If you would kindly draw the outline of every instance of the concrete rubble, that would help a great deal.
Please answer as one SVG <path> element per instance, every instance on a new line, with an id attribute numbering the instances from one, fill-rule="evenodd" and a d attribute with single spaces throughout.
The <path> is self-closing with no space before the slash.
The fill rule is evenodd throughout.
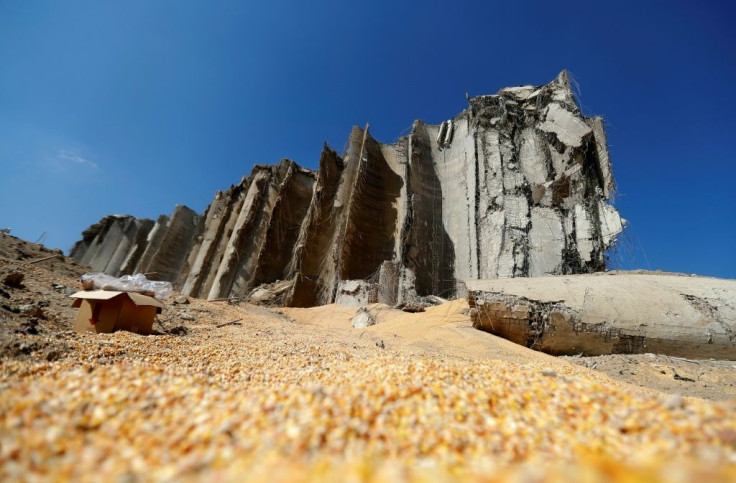
<path id="1" fill-rule="evenodd" d="M 218 193 L 201 216 L 182 206 L 155 221 L 116 216 L 106 217 L 85 231 L 70 256 L 112 276 L 141 271 L 153 279 L 171 281 L 176 289 L 189 296 L 212 299 L 235 298 L 245 300 L 256 292 L 258 299 L 290 306 L 312 306 L 331 302 L 405 304 L 430 295 L 448 298 L 467 295 L 465 280 L 586 273 L 605 270 L 605 253 L 626 225 L 608 201 L 615 188 L 601 119 L 582 116 L 574 98 L 565 70 L 548 85 L 505 88 L 496 94 L 468 98 L 468 107 L 457 116 L 438 125 L 415 121 L 409 134 L 388 145 L 373 139 L 368 126 L 353 128 L 342 156 L 325 144 L 316 173 L 286 160 L 275 166 L 258 166 L 238 184 Z M 265 294 L 268 287 L 277 287 L 279 294 Z"/>
<path id="2" fill-rule="evenodd" d="M 586 355 L 658 353 L 673 356 L 701 358 L 736 359 L 736 281 L 712 278 L 649 272 L 608 272 L 604 273 L 548 277 L 467 281 L 469 306 L 474 326 L 527 347 L 556 355 Z"/>
<path id="3" fill-rule="evenodd" d="M 372 326 L 376 324 L 375 318 L 368 310 L 364 308 L 360 308 L 352 319 L 351 324 L 353 328 L 364 328 Z"/>

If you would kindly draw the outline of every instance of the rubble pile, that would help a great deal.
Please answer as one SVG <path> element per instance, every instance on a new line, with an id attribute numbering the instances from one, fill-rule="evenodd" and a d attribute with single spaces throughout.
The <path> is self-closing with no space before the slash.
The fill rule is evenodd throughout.
<path id="1" fill-rule="evenodd" d="M 575 100 L 565 71 L 548 85 L 505 88 L 496 94 L 468 98 L 469 107 L 452 119 L 436 125 L 415 121 L 410 134 L 389 145 L 377 142 L 366 128 L 353 127 L 343 156 L 324 145 L 316 173 L 285 159 L 275 166 L 259 165 L 237 185 L 219 193 L 202 215 L 179 205 L 170 217 L 161 216 L 156 222 L 117 215 L 107 216 L 85 231 L 70 256 L 96 270 L 115 276 L 140 272 L 152 279 L 168 281 L 186 295 L 209 299 L 232 298 L 247 299 L 254 292 L 271 303 L 305 307 L 328 303 L 347 295 L 364 303 L 379 302 L 396 305 L 433 295 L 447 298 L 466 295 L 465 280 L 598 272 L 605 268 L 605 253 L 626 224 L 608 201 L 615 187 L 601 118 L 583 117 Z M 278 285 L 279 293 L 266 296 L 260 286 Z"/>

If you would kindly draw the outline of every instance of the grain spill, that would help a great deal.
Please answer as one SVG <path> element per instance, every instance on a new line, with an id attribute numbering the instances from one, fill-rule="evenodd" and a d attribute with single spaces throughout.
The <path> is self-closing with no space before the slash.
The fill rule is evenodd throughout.
<path id="1" fill-rule="evenodd" d="M 640 391 L 565 362 L 554 365 L 532 358 L 522 362 L 450 357 L 445 354 L 402 349 L 388 338 L 383 348 L 361 332 L 296 323 L 286 317 L 257 309 L 196 301 L 189 311 L 198 316 L 186 336 L 140 336 L 129 333 L 71 335 L 69 355 L 55 362 L 3 359 L 0 368 L 0 479 L 5 480 L 176 480 L 185 479 L 273 481 L 436 481 L 441 480 L 513 481 L 686 481 L 696 478 L 736 480 L 736 401 L 710 402 Z M 238 324 L 216 326 L 240 318 Z"/>

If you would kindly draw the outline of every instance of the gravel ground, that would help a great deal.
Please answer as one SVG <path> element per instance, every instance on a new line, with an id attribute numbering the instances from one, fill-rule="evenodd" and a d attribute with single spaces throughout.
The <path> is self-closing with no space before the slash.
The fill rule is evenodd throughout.
<path id="1" fill-rule="evenodd" d="M 4 481 L 35 480 L 178 480 L 185 479 L 273 481 L 446 481 L 694 481 L 736 481 L 736 400 L 708 401 L 645 391 L 568 362 L 536 355 L 512 360 L 476 359 L 401 345 L 399 335 L 380 343 L 365 333 L 296 322 L 284 311 L 193 300 L 188 304 L 169 306 L 155 327 L 159 334 L 146 337 L 124 332 L 80 335 L 69 330 L 75 311 L 63 305 L 66 295 L 51 287 L 54 270 L 5 258 L 0 272 L 26 269 L 26 288 L 7 288 L 9 304 L 49 288 L 47 314 L 36 323 L 36 333 L 17 332 L 29 318 L 10 312 L 4 316 L 3 337 L 17 336 L 34 347 L 14 354 L 6 344 L 0 364 L 0 478 Z"/>

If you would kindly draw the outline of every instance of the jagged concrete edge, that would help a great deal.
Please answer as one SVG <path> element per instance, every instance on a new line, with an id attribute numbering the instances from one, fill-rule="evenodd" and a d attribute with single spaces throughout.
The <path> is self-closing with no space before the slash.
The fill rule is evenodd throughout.
<path id="1" fill-rule="evenodd" d="M 510 340 L 526 347 L 556 355 L 599 355 L 615 353 L 632 354 L 649 352 L 696 358 L 736 359 L 736 281 L 712 278 L 650 273 L 611 273 L 501 280 L 468 280 L 467 284 L 471 318 L 475 327 Z"/>
<path id="2" fill-rule="evenodd" d="M 366 129 L 352 129 L 330 213 L 332 239 L 322 256 L 317 281 L 317 303 L 328 303 L 340 295 L 340 286 L 356 277 L 394 287 L 390 290 L 365 289 L 391 303 L 433 293 L 439 295 L 463 294 L 463 279 L 475 277 L 507 277 L 595 271 L 604 268 L 603 250 L 613 242 L 625 223 L 606 201 L 614 187 L 601 119 L 581 116 L 572 94 L 566 71 L 548 85 L 501 89 L 497 95 L 469 98 L 469 107 L 458 116 L 437 126 L 416 122 L 410 135 L 393 144 L 379 144 Z M 137 270 L 168 278 L 188 294 L 215 298 L 227 296 L 246 297 L 254 284 L 271 283 L 275 273 L 296 281 L 301 258 L 309 255 L 300 242 L 307 238 L 314 215 L 315 191 L 297 217 L 309 222 L 286 230 L 297 238 L 283 247 L 263 234 L 281 232 L 279 219 L 271 220 L 274 206 L 284 201 L 285 176 L 296 169 L 310 173 L 285 160 L 278 167 L 256 166 L 245 184 L 227 191 L 229 213 L 214 217 L 220 193 L 202 216 L 197 216 L 194 228 L 181 231 L 181 223 L 161 220 L 152 226 Z M 113 217 L 90 227 L 71 251 L 75 259 L 94 263 L 113 273 L 123 252 L 120 244 L 134 245 Z M 291 256 L 268 275 L 260 274 L 274 247 Z M 285 298 L 287 304 L 297 300 L 300 284 L 296 282 Z M 179 231 L 173 250 L 169 249 L 171 227 Z M 268 172 L 269 183 L 253 181 Z M 315 189 L 325 189 L 317 178 Z M 168 256 L 167 263 L 155 262 Z"/>

